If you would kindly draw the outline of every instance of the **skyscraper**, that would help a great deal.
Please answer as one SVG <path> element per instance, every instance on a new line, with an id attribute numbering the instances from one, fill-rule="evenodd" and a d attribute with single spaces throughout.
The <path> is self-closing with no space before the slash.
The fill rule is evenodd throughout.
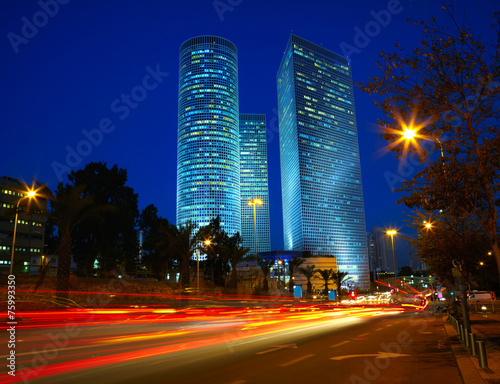
<path id="1" fill-rule="evenodd" d="M 253 206 L 249 206 L 248 202 L 257 198 L 263 202 L 263 205 L 255 207 L 256 219 L 257 241 L 257 253 L 262 252 L 270 251 L 269 195 L 268 186 L 267 152 L 266 135 L 266 122 L 264 114 L 240 114 L 239 121 L 240 128 L 241 192 L 241 207 L 242 217 L 241 232 L 244 247 L 250 248 L 249 254 L 254 254 L 255 242 L 254 214 Z"/>
<path id="2" fill-rule="evenodd" d="M 338 270 L 348 272 L 352 282 L 364 289 L 369 287 L 369 280 L 365 222 L 358 142 L 350 62 L 345 58 L 295 35 L 290 36 L 277 76 L 281 173 L 285 249 L 309 251 L 315 254 L 336 256 Z"/>
<path id="3" fill-rule="evenodd" d="M 375 237 L 373 233 L 369 232 L 367 232 L 367 247 L 369 263 L 369 272 L 376 271 L 378 267 L 379 268 L 380 263 L 378 258 L 377 257 L 376 248 Z"/>
<path id="4" fill-rule="evenodd" d="M 380 227 L 373 227 L 371 228 L 375 243 L 375 257 L 378 262 L 377 267 L 386 272 L 394 272 L 398 268 L 394 264 L 394 259 L 392 251 L 392 247 L 391 238 L 387 233 L 387 229 Z"/>
<path id="5" fill-rule="evenodd" d="M 185 41 L 180 47 L 179 76 L 177 171 L 177 226 L 190 221 L 198 227 L 209 223 L 211 219 L 220 216 L 222 228 L 230 235 L 241 232 L 240 163 L 239 130 L 238 75 L 237 50 L 233 43 L 223 38 L 214 36 L 198 36 Z"/>

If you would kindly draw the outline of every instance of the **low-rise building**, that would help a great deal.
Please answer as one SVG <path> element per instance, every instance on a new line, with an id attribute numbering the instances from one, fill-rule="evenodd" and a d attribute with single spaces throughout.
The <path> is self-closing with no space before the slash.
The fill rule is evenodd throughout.
<path id="1" fill-rule="evenodd" d="M 10 269 L 12 247 L 15 223 L 16 210 L 18 210 L 14 257 L 13 273 L 28 273 L 31 259 L 35 257 L 41 258 L 44 246 L 44 237 L 46 218 L 45 214 L 47 203 L 46 199 L 38 197 L 32 199 L 26 198 L 27 193 L 27 189 L 24 183 L 17 179 L 4 176 L 0 178 L 0 274 L 8 274 Z"/>

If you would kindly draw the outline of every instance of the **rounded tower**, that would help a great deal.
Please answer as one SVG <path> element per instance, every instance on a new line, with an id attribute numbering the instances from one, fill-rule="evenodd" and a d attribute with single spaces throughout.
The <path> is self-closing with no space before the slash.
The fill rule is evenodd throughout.
<path id="1" fill-rule="evenodd" d="M 212 218 L 220 216 L 222 228 L 230 235 L 241 232 L 240 165 L 238 79 L 237 49 L 233 43 L 226 39 L 214 36 L 198 36 L 185 41 L 180 47 L 179 76 L 177 171 L 177 226 L 190 221 L 197 227 L 208 224 Z"/>

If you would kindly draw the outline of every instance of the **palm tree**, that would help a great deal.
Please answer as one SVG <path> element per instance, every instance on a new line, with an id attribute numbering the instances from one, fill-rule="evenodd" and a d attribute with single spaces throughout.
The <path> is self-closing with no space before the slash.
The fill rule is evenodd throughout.
<path id="1" fill-rule="evenodd" d="M 341 271 L 337 272 L 332 272 L 331 277 L 335 284 L 336 284 L 337 298 L 340 302 L 341 298 L 341 285 L 347 280 L 348 272 L 344 272 Z"/>
<path id="2" fill-rule="evenodd" d="M 168 232 L 169 240 L 169 250 L 173 257 L 176 258 L 180 266 L 180 280 L 182 285 L 185 286 L 189 285 L 190 277 L 190 262 L 194 252 L 197 248 L 198 238 L 197 233 L 194 234 L 195 226 L 189 221 L 178 227 L 171 225 Z"/>
<path id="3" fill-rule="evenodd" d="M 328 282 L 330 279 L 333 272 L 333 269 L 328 269 L 330 270 L 324 269 L 317 269 L 319 270 L 315 270 L 319 273 L 321 277 L 325 282 L 324 295 L 328 295 Z"/>
<path id="4" fill-rule="evenodd" d="M 231 287 L 235 289 L 237 289 L 238 272 L 236 268 L 236 265 L 245 259 L 246 254 L 250 251 L 250 248 L 246 248 L 240 245 L 233 247 L 232 253 L 229 259 L 229 261 L 231 265 L 232 270 L 231 271 Z"/>
<path id="5" fill-rule="evenodd" d="M 258 263 L 262 271 L 264 277 L 263 286 L 263 290 L 264 292 L 268 292 L 269 288 L 267 277 L 269 275 L 271 268 L 274 264 L 274 260 L 265 260 L 261 258 L 257 258 Z"/>
<path id="6" fill-rule="evenodd" d="M 293 294 L 294 286 L 293 279 L 293 275 L 296 271 L 305 261 L 304 259 L 297 257 L 289 260 L 288 264 L 289 280 L 289 292 Z"/>
<path id="7" fill-rule="evenodd" d="M 311 281 L 312 277 L 316 274 L 315 265 L 310 265 L 304 268 L 302 267 L 299 268 L 299 272 L 303 274 L 306 277 L 307 281 L 307 291 L 309 294 L 312 293 L 312 285 Z"/>
<path id="8" fill-rule="evenodd" d="M 224 258 L 230 263 L 231 267 L 231 272 L 230 287 L 236 289 L 237 289 L 237 272 L 236 265 L 245 259 L 245 255 L 249 252 L 250 248 L 246 248 L 242 246 L 242 240 L 241 236 L 238 231 L 235 235 L 226 238 L 222 246 L 222 251 Z"/>

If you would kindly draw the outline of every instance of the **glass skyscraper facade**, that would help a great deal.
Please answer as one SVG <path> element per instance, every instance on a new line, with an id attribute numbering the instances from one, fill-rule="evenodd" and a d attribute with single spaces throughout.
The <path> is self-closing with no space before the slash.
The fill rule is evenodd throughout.
<path id="1" fill-rule="evenodd" d="M 177 159 L 177 226 L 190 221 L 198 227 L 209 223 L 211 219 L 220 216 L 222 227 L 230 236 L 241 231 L 240 162 L 239 129 L 238 71 L 237 50 L 234 44 L 226 39 L 214 36 L 198 36 L 185 41 L 180 48 L 179 71 L 178 136 Z"/>
<path id="2" fill-rule="evenodd" d="M 385 272 L 395 272 L 397 275 L 397 260 L 395 260 L 395 257 L 392 252 L 392 245 L 391 236 L 387 234 L 387 229 L 380 227 L 372 227 L 371 231 L 374 241 L 376 263 L 375 267 Z"/>
<path id="3" fill-rule="evenodd" d="M 249 206 L 248 202 L 257 198 L 263 201 L 263 205 L 255 207 L 255 211 L 257 238 L 257 253 L 262 252 L 270 251 L 269 195 L 268 184 L 267 152 L 266 133 L 266 122 L 264 114 L 240 114 L 239 119 L 240 132 L 241 190 L 241 232 L 244 247 L 250 248 L 249 254 L 255 254 L 255 238 L 254 215 L 253 206 Z"/>
<path id="4" fill-rule="evenodd" d="M 281 173 L 285 249 L 309 251 L 316 255 L 330 255 L 336 257 L 338 271 L 348 271 L 351 282 L 362 288 L 369 288 L 369 278 L 365 221 L 359 152 L 350 62 L 346 58 L 292 34 L 284 54 L 277 76 Z"/>

